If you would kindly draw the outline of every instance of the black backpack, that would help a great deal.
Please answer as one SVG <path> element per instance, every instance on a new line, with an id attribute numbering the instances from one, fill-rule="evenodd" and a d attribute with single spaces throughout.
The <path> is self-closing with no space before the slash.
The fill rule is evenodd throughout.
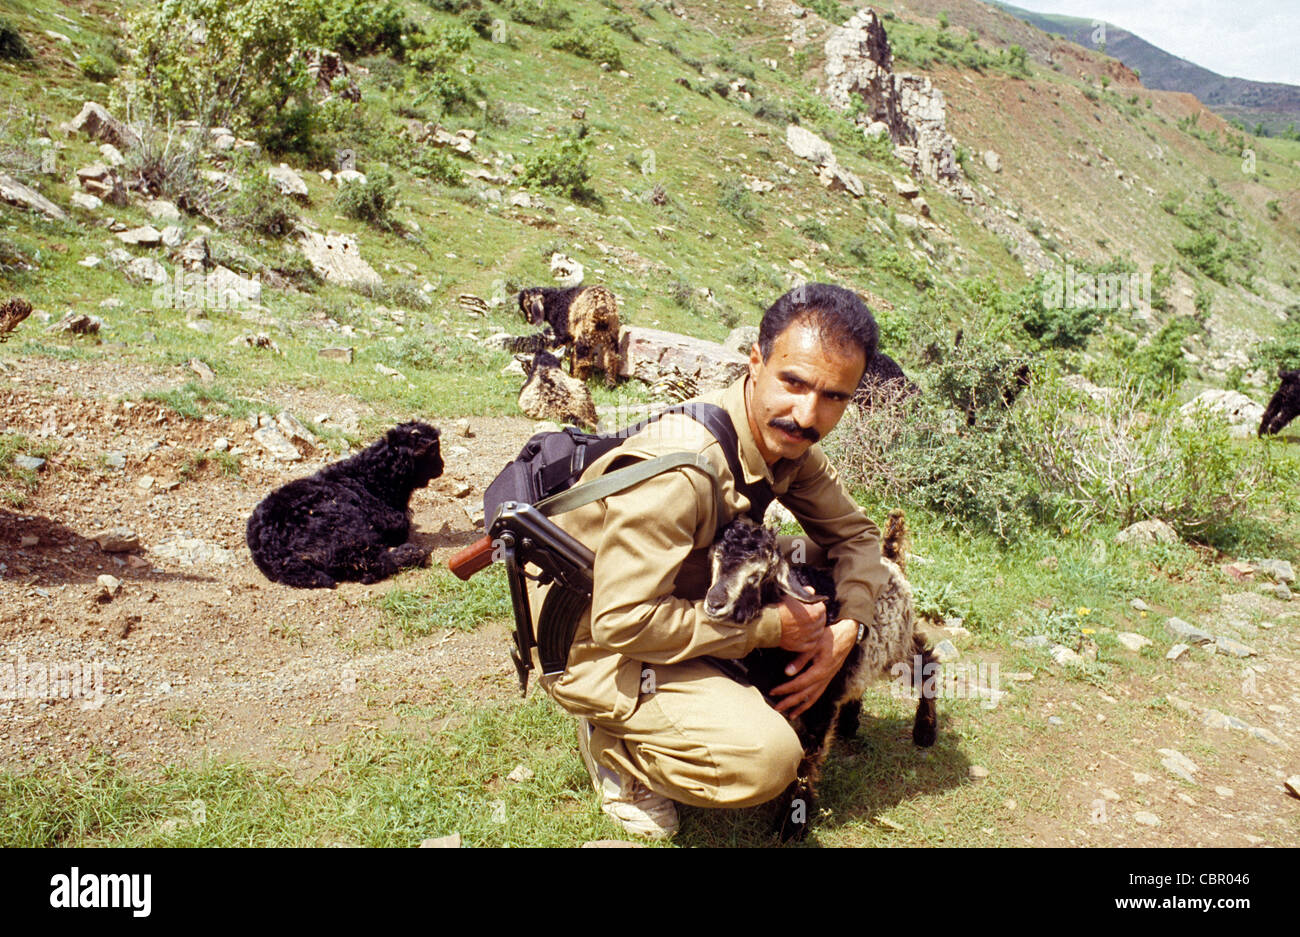
<path id="1" fill-rule="evenodd" d="M 751 503 L 750 515 L 759 523 L 774 497 L 767 483 L 747 484 L 740 464 L 737 433 L 728 412 L 714 404 L 691 402 L 670 407 L 636 424 L 610 434 L 589 434 L 570 426 L 558 432 L 544 432 L 531 437 L 514 460 L 505 467 L 483 494 L 485 526 L 489 528 L 501 505 L 510 501 L 532 505 L 549 517 L 619 492 L 641 481 L 683 465 L 692 465 L 713 475 L 712 469 L 690 452 L 673 453 L 619 469 L 574 488 L 574 483 L 588 466 L 649 425 L 670 414 L 685 414 L 703 425 L 721 445 L 738 489 Z"/>

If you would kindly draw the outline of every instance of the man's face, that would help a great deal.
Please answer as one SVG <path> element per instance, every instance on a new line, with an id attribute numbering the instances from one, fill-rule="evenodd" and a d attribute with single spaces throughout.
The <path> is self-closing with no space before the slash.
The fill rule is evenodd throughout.
<path id="1" fill-rule="evenodd" d="M 751 349 L 749 367 L 751 381 L 747 402 L 747 413 L 752 431 L 764 460 L 770 465 L 781 459 L 798 459 L 814 443 L 830 432 L 840 419 L 863 374 L 865 360 L 861 349 L 838 347 L 824 343 L 820 330 L 806 319 L 793 321 L 775 340 L 769 357 L 765 362 L 756 343 Z"/>

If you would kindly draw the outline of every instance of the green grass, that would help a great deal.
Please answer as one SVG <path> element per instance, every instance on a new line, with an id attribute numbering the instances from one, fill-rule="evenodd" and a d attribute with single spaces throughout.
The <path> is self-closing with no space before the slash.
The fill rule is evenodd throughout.
<path id="1" fill-rule="evenodd" d="M 489 568 L 467 581 L 460 580 L 444 567 L 439 565 L 425 571 L 408 573 L 401 577 L 396 585 L 374 602 L 383 613 L 385 626 L 409 639 L 445 629 L 471 632 L 485 621 L 506 621 L 511 619 L 509 589 L 500 566 Z"/>
<path id="2" fill-rule="evenodd" d="M 12 507 L 21 508 L 28 504 L 31 496 L 39 487 L 41 475 L 49 469 L 48 463 L 36 472 L 14 464 L 14 456 L 25 455 L 50 460 L 59 450 L 59 443 L 55 440 L 31 440 L 20 434 L 2 433 L 0 437 L 0 501 Z"/>

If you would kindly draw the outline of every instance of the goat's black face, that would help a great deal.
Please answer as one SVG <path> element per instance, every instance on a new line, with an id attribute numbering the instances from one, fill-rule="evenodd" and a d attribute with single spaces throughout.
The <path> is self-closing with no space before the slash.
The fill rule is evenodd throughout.
<path id="1" fill-rule="evenodd" d="M 739 623 L 748 622 L 758 615 L 765 602 L 764 593 L 772 594 L 772 585 L 779 583 L 783 575 L 789 576 L 789 565 L 780 553 L 775 532 L 741 516 L 724 528 L 711 549 L 712 583 L 705 598 L 705 614 L 716 620 L 729 620 Z"/>
<path id="2" fill-rule="evenodd" d="M 413 468 L 415 487 L 423 487 L 443 473 L 444 465 L 440 453 L 439 430 L 426 423 L 415 421 L 402 424 L 390 431 L 389 436 L 390 445 L 408 449 L 414 461 Z"/>
<path id="3" fill-rule="evenodd" d="M 519 295 L 519 305 L 526 321 L 532 325 L 539 325 L 544 321 L 545 313 L 543 293 L 539 290 L 522 290 Z"/>

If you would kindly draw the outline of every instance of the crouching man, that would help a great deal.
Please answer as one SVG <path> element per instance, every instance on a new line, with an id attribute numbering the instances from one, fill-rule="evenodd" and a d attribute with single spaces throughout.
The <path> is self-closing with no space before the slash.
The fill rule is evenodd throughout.
<path id="1" fill-rule="evenodd" d="M 606 813 L 632 834 L 659 839 L 677 830 L 676 802 L 705 807 L 746 807 L 775 798 L 794 780 L 802 749 L 786 717 L 801 713 L 817 700 L 874 614 L 874 601 L 888 578 L 880 559 L 879 531 L 846 492 L 817 442 L 837 425 L 877 347 L 877 328 L 869 310 L 854 292 L 828 284 L 806 284 L 782 297 L 765 312 L 746 376 L 722 391 L 699 398 L 725 408 L 735 427 L 744 478 L 738 487 L 718 440 L 687 415 L 669 415 L 631 437 L 584 472 L 583 481 L 640 459 L 686 450 L 704 453 L 716 470 L 722 491 L 701 471 L 681 467 L 553 519 L 595 553 L 593 604 L 578 626 L 564 673 L 543 679 L 543 686 L 563 708 L 579 717 L 579 746 Z M 745 625 L 706 617 L 703 600 L 711 577 L 707 555 L 716 531 L 752 506 L 744 492 L 766 483 L 831 561 L 844 619 L 827 623 L 823 604 L 804 605 L 788 597 Z M 798 653 L 774 710 L 756 689 L 726 675 L 718 660 L 742 658 L 756 648 L 777 646 Z M 542 596 L 535 593 L 530 604 L 536 616 Z"/>

